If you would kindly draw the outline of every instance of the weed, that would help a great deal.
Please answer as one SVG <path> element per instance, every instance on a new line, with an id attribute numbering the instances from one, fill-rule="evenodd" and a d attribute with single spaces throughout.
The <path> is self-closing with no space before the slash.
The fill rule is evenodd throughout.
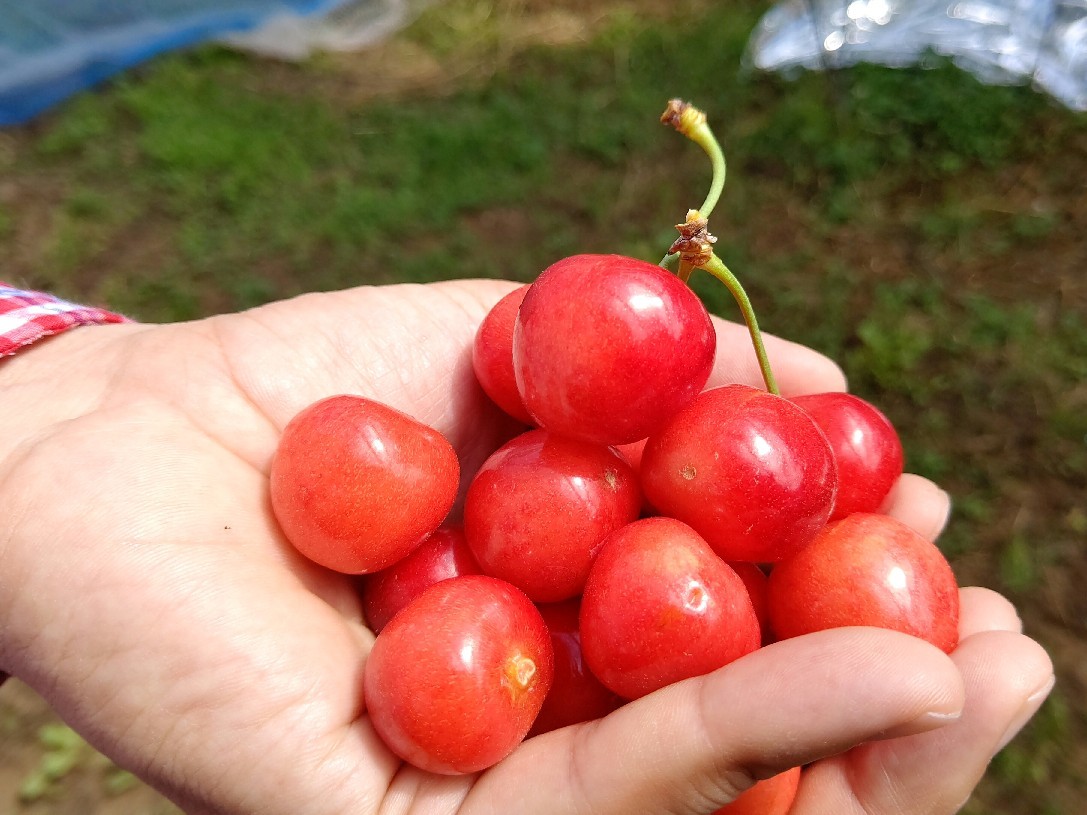
<path id="1" fill-rule="evenodd" d="M 1022 533 L 1013 532 L 1001 556 L 1000 567 L 1002 582 L 1009 591 L 1020 594 L 1030 590 L 1038 584 L 1041 565 L 1037 562 L 1038 550 Z"/>
<path id="2" fill-rule="evenodd" d="M 19 799 L 28 803 L 36 801 L 51 794 L 59 782 L 86 760 L 91 751 L 87 744 L 71 729 L 63 725 L 51 724 L 42 727 L 39 732 L 39 741 L 43 749 L 43 755 L 37 767 L 24 779 L 19 791 Z"/>

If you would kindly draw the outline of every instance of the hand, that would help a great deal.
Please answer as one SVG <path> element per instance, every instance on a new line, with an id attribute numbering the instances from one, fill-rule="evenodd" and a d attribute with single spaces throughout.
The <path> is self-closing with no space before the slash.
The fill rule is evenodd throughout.
<path id="1" fill-rule="evenodd" d="M 758 778 L 809 761 L 794 813 L 952 813 L 971 792 L 993 752 L 1027 720 L 1044 697 L 1053 671 L 1044 650 L 1021 634 L 1014 610 L 991 591 L 963 590 L 963 642 L 950 658 L 923 642 L 893 632 L 847 628 L 774 644 L 712 674 L 666 688 L 595 722 L 533 738 L 493 770 L 471 777 L 434 777 L 403 765 L 383 747 L 367 722 L 359 688 L 372 635 L 364 626 L 351 580 L 307 563 L 283 540 L 268 509 L 266 477 L 279 432 L 295 412 L 321 397 L 346 391 L 378 398 L 440 429 L 457 448 L 467 475 L 516 428 L 489 405 L 474 382 L 467 350 L 479 320 L 510 284 L 480 281 L 364 289 L 307 296 L 249 312 L 178 325 L 81 327 L 0 364 L 5 431 L 0 441 L 0 666 L 34 686 L 91 744 L 154 785 L 190 812 L 313 815 L 356 813 L 708 813 Z M 804 348 L 771 339 L 768 350 L 785 393 L 842 388 L 845 382 L 835 365 Z M 903 477 L 889 510 L 927 535 L 937 534 L 947 513 L 946 495 L 921 478 Z M 721 353 L 711 384 L 760 381 L 751 353 Z M 746 348 L 746 333 L 718 322 L 722 347 Z"/>

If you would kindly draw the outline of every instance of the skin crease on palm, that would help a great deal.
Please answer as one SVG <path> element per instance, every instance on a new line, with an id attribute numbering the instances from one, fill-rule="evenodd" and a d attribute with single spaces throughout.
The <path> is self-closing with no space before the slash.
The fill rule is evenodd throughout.
<path id="1" fill-rule="evenodd" d="M 1052 666 L 1043 649 L 1020 633 L 1019 617 L 1003 598 L 982 588 L 962 591 L 962 644 L 949 657 L 923 642 L 889 631 L 842 628 L 772 645 L 709 675 L 678 683 L 626 706 L 602 720 L 530 739 L 498 767 L 472 777 L 432 777 L 395 760 L 369 727 L 359 693 L 371 639 L 349 580 L 303 562 L 280 536 L 268 508 L 266 476 L 279 433 L 296 411 L 322 397 L 347 391 L 379 399 L 446 433 L 469 475 L 516 428 L 487 403 L 472 378 L 469 344 L 486 311 L 513 283 L 465 281 L 310 295 L 247 312 L 182 325 L 81 327 L 0 362 L 0 397 L 6 424 L 0 443 L 0 667 L 32 685 L 92 744 L 194 813 L 333 815 L 352 813 L 709 814 L 756 779 L 808 762 L 793 814 L 924 815 L 954 812 L 971 793 L 993 753 L 1036 711 L 1051 684 Z M 844 388 L 841 370 L 813 352 L 771 337 L 768 351 L 785 394 Z M 931 538 L 940 532 L 948 511 L 947 495 L 922 478 L 904 476 L 885 509 Z M 744 328 L 717 320 L 720 353 L 710 384 L 760 381 Z"/>

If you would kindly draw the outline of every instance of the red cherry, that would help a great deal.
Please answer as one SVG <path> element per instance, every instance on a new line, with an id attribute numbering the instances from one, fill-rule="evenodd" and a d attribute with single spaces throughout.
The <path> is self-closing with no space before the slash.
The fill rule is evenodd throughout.
<path id="1" fill-rule="evenodd" d="M 365 665 L 365 706 L 376 732 L 394 753 L 422 770 L 443 774 L 479 772 L 503 759 L 525 738 L 552 684 L 553 658 L 548 629 L 536 608 L 522 592 L 502 581 L 479 574 L 448 579 L 428 588 L 391 620 L 377 637 Z"/>
<path id="2" fill-rule="evenodd" d="M 633 443 L 647 436 L 699 393 L 708 379 L 716 348 L 715 331 L 706 309 L 686 284 L 654 264 L 615 255 L 581 255 L 564 259 L 547 268 L 531 286 L 521 306 L 514 330 L 514 368 L 518 386 L 528 412 L 540 426 L 562 435 L 605 444 Z"/>
<path id="3" fill-rule="evenodd" d="M 641 463 L 641 477 L 647 500 L 662 514 L 687 522 L 727 561 L 774 562 L 787 558 L 808 544 L 828 520 L 834 501 L 837 480 L 831 447 L 812 419 L 789 400 L 748 386 L 732 385 L 705 391 L 648 440 Z"/>
<path id="4" fill-rule="evenodd" d="M 530 732 L 530 736 L 603 717 L 623 704 L 623 700 L 605 687 L 591 672 L 585 663 L 582 652 L 579 621 L 580 600 L 576 598 L 561 603 L 545 604 L 537 606 L 548 627 L 555 657 L 555 672 L 552 687 Z"/>
<path id="5" fill-rule="evenodd" d="M 607 447 L 558 436 L 543 430 L 533 430 L 516 437 L 487 459 L 471 483 L 465 501 L 464 520 L 467 540 L 483 572 L 515 584 L 537 602 L 557 602 L 580 594 L 592 563 L 606 535 L 638 517 L 642 499 L 636 476 L 618 453 Z"/>
<path id="6" fill-rule="evenodd" d="M 459 463 L 454 449 L 441 434 L 404 413 L 362 397 L 340 394 L 320 401 L 299 412 L 284 429 L 270 472 L 271 507 L 287 539 L 304 555 L 322 565 L 343 573 L 358 574 L 381 570 L 408 554 L 443 522 L 453 503 L 458 489 Z"/>
<path id="7" fill-rule="evenodd" d="M 734 562 L 728 564 L 742 580 L 747 590 L 762 633 L 762 644 L 768 644 L 770 640 L 768 601 L 768 578 L 765 572 L 755 564 L 747 562 Z"/>
<path id="8" fill-rule="evenodd" d="M 814 542 L 794 557 L 775 566 L 769 578 L 769 608 L 773 631 L 782 639 L 831 628 L 847 626 L 872 626 L 897 630 L 926 640 L 949 653 L 958 643 L 959 590 L 952 569 L 938 547 L 895 518 L 876 514 L 857 513 L 827 526 Z"/>
<path id="9" fill-rule="evenodd" d="M 839 487 L 834 510 L 829 520 L 837 520 L 855 512 L 877 512 L 893 486 L 903 472 L 903 448 L 895 429 L 886 416 L 873 405 L 856 396 L 846 393 L 820 393 L 795 397 L 791 400 L 809 414 L 827 437 L 834 452 L 838 470 Z"/>
<path id="10" fill-rule="evenodd" d="M 487 395 L 505 412 L 527 425 L 535 424 L 525 407 L 516 383 L 513 366 L 513 332 L 518 310 L 529 288 L 525 285 L 511 291 L 495 304 L 479 326 L 474 340 L 472 358 L 476 378 Z"/>
<path id="11" fill-rule="evenodd" d="M 640 439 L 642 440 L 626 444 L 616 445 L 615 447 L 636 473 L 640 472 L 641 461 L 646 443 L 649 439 Z"/>
<path id="12" fill-rule="evenodd" d="M 714 670 L 760 647 L 760 633 L 757 619 L 743 582 L 727 564 L 715 555 L 703 539 L 687 525 L 670 518 L 657 517 L 638 520 L 609 536 L 594 564 L 585 587 L 580 619 L 583 650 L 589 667 L 605 686 L 626 699 L 635 699 L 674 682 Z"/>
<path id="13" fill-rule="evenodd" d="M 712 815 L 787 815 L 796 797 L 801 776 L 801 768 L 796 767 L 767 779 L 759 781 L 731 803 L 715 811 Z"/>
<path id="14" fill-rule="evenodd" d="M 376 633 L 380 632 L 392 617 L 425 589 L 439 581 L 463 575 L 481 573 L 480 568 L 467 544 L 462 528 L 458 526 L 447 526 L 438 529 L 412 552 L 386 569 L 368 576 L 364 580 L 360 594 L 364 615 L 371 629 Z"/>

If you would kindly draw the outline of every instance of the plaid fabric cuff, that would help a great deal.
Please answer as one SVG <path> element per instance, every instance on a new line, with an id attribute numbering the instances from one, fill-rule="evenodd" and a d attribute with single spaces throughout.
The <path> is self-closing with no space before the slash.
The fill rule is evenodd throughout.
<path id="1" fill-rule="evenodd" d="M 44 337 L 62 332 L 73 327 L 83 325 L 128 322 L 126 317 L 106 310 L 72 303 L 45 293 L 18 289 L 0 281 L 0 357 L 12 354 L 22 347 Z"/>

